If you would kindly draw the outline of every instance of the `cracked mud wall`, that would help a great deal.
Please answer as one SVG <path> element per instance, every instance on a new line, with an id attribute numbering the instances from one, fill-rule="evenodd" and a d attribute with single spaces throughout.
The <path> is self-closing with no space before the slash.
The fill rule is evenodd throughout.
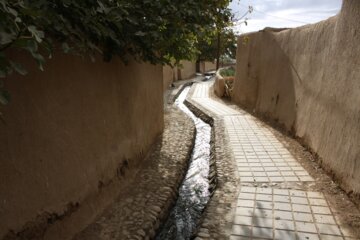
<path id="1" fill-rule="evenodd" d="M 39 71 L 32 60 L 17 53 L 13 55 L 26 65 L 30 73 L 26 76 L 13 75 L 5 80 L 5 87 L 10 91 L 12 98 L 10 104 L 3 109 L 5 123 L 0 123 L 0 240 L 6 235 L 9 239 L 15 238 L 18 231 L 24 230 L 24 226 L 46 227 L 54 221 L 74 211 L 85 202 L 90 203 L 92 197 L 96 197 L 101 190 L 123 175 L 130 168 L 136 169 L 152 144 L 163 130 L 163 77 L 162 66 L 131 62 L 126 67 L 117 58 L 105 64 L 100 57 L 94 64 L 89 60 L 56 52 L 54 59 L 47 61 L 44 72 Z M 89 205 L 94 217 L 103 206 Z M 117 195 L 115 191 L 106 195 L 111 198 Z M 60 227 L 58 231 L 65 231 Z"/>
<path id="2" fill-rule="evenodd" d="M 360 193 L 360 31 L 360 0 L 344 0 L 341 12 L 336 16 L 322 22 L 293 29 L 266 29 L 262 31 L 241 36 L 238 41 L 236 79 L 234 85 L 233 100 L 238 104 L 279 122 L 291 131 L 321 157 L 323 166 L 334 174 L 346 190 Z M 248 37 L 248 43 L 244 45 L 244 37 Z"/>

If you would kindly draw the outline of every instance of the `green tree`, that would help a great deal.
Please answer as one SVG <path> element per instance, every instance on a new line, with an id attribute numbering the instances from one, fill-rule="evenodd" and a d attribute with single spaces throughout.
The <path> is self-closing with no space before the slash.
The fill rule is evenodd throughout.
<path id="1" fill-rule="evenodd" d="M 220 54 L 223 58 L 225 56 L 229 58 L 235 59 L 236 55 L 237 41 L 237 37 L 234 32 L 231 28 L 227 28 L 220 31 Z M 198 43 L 198 46 L 200 53 L 198 56 L 198 61 L 213 61 L 217 58 L 218 48 L 218 35 L 214 33 L 210 39 L 200 39 Z"/>
<path id="2" fill-rule="evenodd" d="M 38 55 L 39 48 L 45 48 L 50 54 L 54 42 L 60 42 L 65 52 L 71 51 L 81 54 L 87 53 L 91 55 L 97 52 L 103 54 L 105 60 L 110 60 L 112 56 L 116 55 L 126 60 L 130 54 L 140 60 L 156 63 L 171 63 L 172 60 L 191 59 L 197 52 L 195 44 L 198 40 L 198 36 L 202 34 L 209 35 L 208 29 L 217 22 L 224 21 L 229 21 L 229 11 L 227 7 L 229 0 L 212 1 L 208 0 L 201 0 L 197 1 L 189 0 L 174 1 L 167 0 L 59 0 L 0 0 L 0 45 L 1 57 L 4 61 L 0 66 L 0 74 L 5 75 L 12 69 L 20 73 L 26 73 L 9 61 L 9 65 L 3 64 L 7 61 L 4 50 L 8 48 L 20 48 L 29 52 L 39 63 L 41 68 L 44 58 Z"/>
<path id="3" fill-rule="evenodd" d="M 217 61 L 217 68 L 218 68 L 220 60 L 225 58 L 232 59 L 236 59 L 237 39 L 237 35 L 235 34 L 234 27 L 243 24 L 247 25 L 248 18 L 245 17 L 253 12 L 253 7 L 249 6 L 247 11 L 240 16 L 235 15 L 230 13 L 229 9 L 219 9 L 217 18 L 214 25 L 210 26 L 206 33 L 200 34 L 198 44 L 199 53 L 197 61 L 213 61 L 215 58 Z"/>
<path id="4" fill-rule="evenodd" d="M 172 64 L 184 59 L 190 60 L 195 58 L 199 52 L 197 43 L 200 35 L 210 35 L 208 29 L 221 22 L 229 21 L 229 9 L 227 9 L 230 0 L 128 0 L 0 0 L 0 77 L 5 77 L 14 71 L 21 74 L 26 74 L 26 70 L 19 64 L 8 58 L 7 51 L 16 49 L 27 52 L 36 60 L 42 71 L 46 57 L 52 57 L 54 46 L 61 46 L 64 52 L 82 55 L 87 55 L 93 58 L 96 53 L 102 54 L 105 61 L 110 61 L 113 56 L 118 56 L 125 62 L 131 57 L 140 61 L 144 61 L 156 64 Z M 10 99 L 0 83 L 0 102 L 5 103 Z"/>

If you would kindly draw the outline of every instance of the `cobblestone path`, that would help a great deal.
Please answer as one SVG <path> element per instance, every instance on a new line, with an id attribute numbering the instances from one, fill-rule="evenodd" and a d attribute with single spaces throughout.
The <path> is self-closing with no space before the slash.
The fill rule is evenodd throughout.
<path id="1" fill-rule="evenodd" d="M 212 83 L 207 82 L 193 85 L 193 93 L 190 100 L 210 112 L 212 116 L 219 118 L 223 121 L 225 134 L 228 140 L 228 145 L 231 150 L 238 176 L 239 182 L 234 203 L 231 206 L 232 217 L 228 237 L 233 240 L 244 239 L 319 240 L 346 240 L 355 239 L 340 223 L 334 215 L 334 210 L 330 205 L 323 193 L 315 191 L 311 191 L 311 187 L 302 187 L 306 185 L 311 186 L 314 180 L 289 151 L 285 145 L 276 138 L 270 128 L 259 120 L 248 113 L 237 108 L 229 106 L 216 99 L 209 90 Z M 203 224 L 197 239 L 220 239 L 209 233 L 210 229 L 206 229 L 207 224 Z"/>
<path id="2" fill-rule="evenodd" d="M 116 186 L 121 190 L 118 198 L 105 209 L 97 218 L 93 219 L 86 228 L 73 237 L 73 240 L 129 240 L 154 239 L 156 232 L 159 228 L 160 224 L 165 221 L 172 207 L 176 200 L 178 189 L 187 170 L 187 164 L 192 152 L 195 130 L 194 124 L 190 118 L 180 110 L 173 106 L 169 106 L 166 111 L 165 116 L 165 126 L 163 134 L 160 136 L 146 156 L 142 165 L 136 169 L 135 167 L 124 173 L 128 178 L 123 178 L 119 177 L 121 185 Z M 60 236 L 54 239 L 66 239 L 68 238 Z M 96 208 L 98 206 L 94 205 L 90 207 Z"/>

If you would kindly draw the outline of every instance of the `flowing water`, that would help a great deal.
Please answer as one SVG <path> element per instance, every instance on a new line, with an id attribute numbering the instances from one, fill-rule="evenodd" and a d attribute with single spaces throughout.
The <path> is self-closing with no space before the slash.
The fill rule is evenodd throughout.
<path id="1" fill-rule="evenodd" d="M 195 124 L 196 128 L 196 135 L 194 148 L 190 159 L 188 171 L 179 189 L 179 196 L 167 220 L 156 238 L 158 240 L 185 240 L 190 239 L 195 230 L 210 196 L 208 179 L 209 171 L 210 148 L 211 128 L 209 125 L 198 118 L 185 106 L 184 101 L 191 87 L 186 87 L 179 96 L 175 102 L 176 105 L 190 117 L 191 117 Z"/>

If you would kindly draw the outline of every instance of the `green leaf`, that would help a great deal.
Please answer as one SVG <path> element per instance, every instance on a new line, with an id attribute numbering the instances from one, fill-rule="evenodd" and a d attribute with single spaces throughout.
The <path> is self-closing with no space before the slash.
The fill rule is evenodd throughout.
<path id="1" fill-rule="evenodd" d="M 31 33 L 34 38 L 35 36 L 36 41 L 39 43 L 41 43 L 43 38 L 44 38 L 44 32 L 39 30 L 37 30 L 36 26 L 30 25 L 32 26 L 28 26 L 28 28 L 27 28 L 30 33 Z"/>
<path id="2" fill-rule="evenodd" d="M 65 42 L 63 43 L 62 44 L 62 49 L 64 52 L 65 53 L 69 53 L 70 49 L 69 45 Z"/>
<path id="3" fill-rule="evenodd" d="M 15 40 L 13 44 L 14 47 L 22 48 L 26 49 L 28 44 L 29 39 L 23 38 L 19 38 Z"/>
<path id="4" fill-rule="evenodd" d="M 53 52 L 53 48 L 51 42 L 51 40 L 50 42 L 47 38 L 46 40 L 42 42 L 41 47 L 45 49 L 43 50 L 46 50 L 46 54 L 47 54 L 49 59 L 53 58 L 52 57 Z"/>
<path id="5" fill-rule="evenodd" d="M 26 41 L 26 45 L 25 49 L 29 51 L 30 53 L 34 53 L 38 51 L 38 45 L 36 41 L 32 39 L 30 39 Z"/>
<path id="6" fill-rule="evenodd" d="M 0 78 L 5 78 L 7 74 L 6 73 L 5 71 L 1 70 L 0 71 Z"/>
<path id="7" fill-rule="evenodd" d="M 17 17 L 18 15 L 17 11 L 15 9 L 8 7 L 8 9 L 7 9 L 9 13 L 10 13 L 14 16 Z"/>
<path id="8" fill-rule="evenodd" d="M 37 53 L 32 53 L 33 59 L 34 57 L 36 61 L 37 61 L 39 69 L 42 71 L 44 71 L 43 66 L 44 62 L 45 64 L 45 60 L 44 58 L 41 54 Z"/>
<path id="9" fill-rule="evenodd" d="M 6 32 L 1 32 L 0 37 L 0 43 L 1 45 L 5 45 L 10 43 L 17 37 L 13 34 L 10 34 Z"/>
<path id="10" fill-rule="evenodd" d="M 139 31 L 134 34 L 137 36 L 144 36 L 147 34 L 141 31 Z"/>
<path id="11" fill-rule="evenodd" d="M 66 43 L 62 45 L 63 51 L 67 53 L 71 51 L 79 55 L 90 54 L 95 50 L 106 56 L 119 56 L 123 59 L 130 55 L 140 61 L 146 61 L 156 64 L 162 64 L 197 57 L 204 52 L 202 45 L 208 46 L 208 53 L 204 54 L 209 58 L 217 47 L 212 46 L 212 40 L 215 33 L 219 29 L 224 29 L 229 26 L 229 21 L 231 17 L 231 12 L 228 8 L 229 0 L 219 0 L 215 1 L 203 0 L 187 0 L 177 1 L 165 0 L 157 1 L 152 0 L 134 1 L 112 0 L 93 0 L 89 1 L 69 0 L 56 1 L 40 0 L 33 1 L 27 0 L 0 0 L 0 47 L 20 48 L 25 49 L 39 63 L 39 69 L 43 68 L 44 58 L 38 53 L 40 45 L 42 54 L 49 54 L 43 50 L 49 50 L 50 57 L 52 47 L 45 46 L 43 42 L 49 42 L 52 46 L 51 39 Z M 18 72 L 23 72 L 21 68 L 10 66 L 9 61 L 0 61 L 0 70 L 6 75 L 13 69 Z M 228 46 L 221 46 L 221 52 L 228 52 Z"/>
<path id="12" fill-rule="evenodd" d="M 26 75 L 28 73 L 21 64 L 13 62 L 14 61 L 10 61 L 10 64 L 15 71 L 22 75 Z"/>
<path id="13" fill-rule="evenodd" d="M 10 101 L 10 94 L 5 90 L 0 90 L 0 103 L 4 105 L 7 105 Z"/>
<path id="14" fill-rule="evenodd" d="M 37 62 L 40 69 L 41 70 L 43 71 L 43 66 L 42 66 L 45 61 L 45 60 L 42 55 L 37 52 L 38 50 L 38 44 L 36 40 L 31 39 L 27 39 L 21 38 L 23 39 L 18 39 L 14 44 L 16 45 L 14 46 L 20 47 L 28 51 Z M 23 72 L 20 68 L 16 69 L 18 68 L 13 67 L 16 71 L 20 73 Z M 48 49 L 45 45 L 45 49 L 48 50 Z M 51 53 L 50 54 L 51 56 Z"/>

